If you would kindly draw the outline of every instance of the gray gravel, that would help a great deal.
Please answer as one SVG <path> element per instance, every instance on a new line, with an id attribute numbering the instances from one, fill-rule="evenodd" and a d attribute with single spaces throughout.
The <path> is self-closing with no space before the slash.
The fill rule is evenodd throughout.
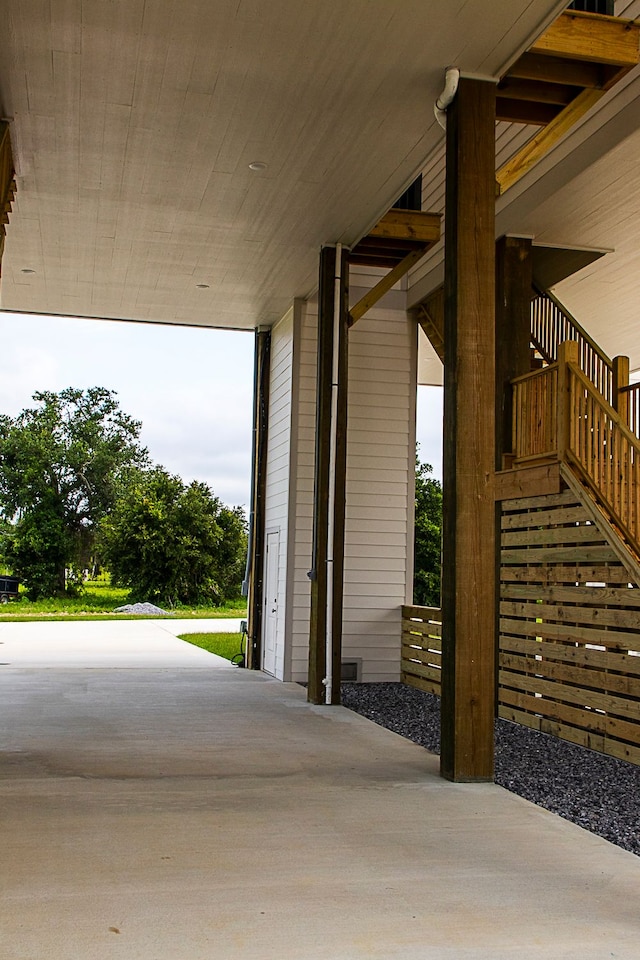
<path id="1" fill-rule="evenodd" d="M 497 720 L 495 728 L 496 756 L 496 782 L 507 789 L 640 856 L 640 767 L 586 749 L 507 721 Z M 343 705 L 435 753 L 440 753 L 440 698 L 400 683 L 381 683 L 367 684 L 345 683 L 342 687 Z"/>
<path id="2" fill-rule="evenodd" d="M 171 612 L 167 611 L 149 602 L 138 602 L 133 604 L 128 604 L 115 608 L 114 613 L 125 613 L 130 614 L 164 616 L 175 615 Z"/>

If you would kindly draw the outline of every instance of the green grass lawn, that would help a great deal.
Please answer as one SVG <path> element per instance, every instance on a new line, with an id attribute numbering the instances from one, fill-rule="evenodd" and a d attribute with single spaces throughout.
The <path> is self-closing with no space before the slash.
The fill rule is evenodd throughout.
<path id="1" fill-rule="evenodd" d="M 183 634 L 179 638 L 228 660 L 233 660 L 234 657 L 241 652 L 242 635 L 239 631 L 232 633 L 195 633 Z"/>
<path id="2" fill-rule="evenodd" d="M 0 606 L 0 623 L 7 622 L 38 620 L 85 620 L 122 619 L 132 615 L 112 613 L 114 609 L 129 602 L 127 589 L 112 586 L 107 577 L 88 582 L 79 596 L 28 601 L 23 594 L 19 599 Z M 241 598 L 218 607 L 202 606 L 178 607 L 173 609 L 173 616 L 186 619 L 207 618 L 246 618 L 246 602 Z"/>

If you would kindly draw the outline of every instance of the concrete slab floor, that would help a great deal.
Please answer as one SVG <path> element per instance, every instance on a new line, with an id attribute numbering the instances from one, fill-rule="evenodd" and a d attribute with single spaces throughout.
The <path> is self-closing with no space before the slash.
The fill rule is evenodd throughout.
<path id="1" fill-rule="evenodd" d="M 312 707 L 301 688 L 184 653 L 177 639 L 170 660 L 163 636 L 156 661 L 143 624 L 139 639 L 148 659 L 144 666 L 54 666 L 51 648 L 47 666 L 13 664 L 0 667 L 0 730 L 1 882 L 0 953 L 1 960 L 294 960 L 356 960 L 374 958 L 465 960 L 591 960 L 640 958 L 640 859 L 493 785 L 454 785 L 439 779 L 437 757 L 343 708 Z"/>

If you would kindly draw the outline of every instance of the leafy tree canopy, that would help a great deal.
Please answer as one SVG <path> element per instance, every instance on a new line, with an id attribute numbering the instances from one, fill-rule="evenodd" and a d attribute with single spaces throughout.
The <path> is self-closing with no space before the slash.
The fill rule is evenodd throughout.
<path id="1" fill-rule="evenodd" d="M 160 467 L 147 470 L 131 470 L 124 479 L 113 509 L 101 524 L 101 550 L 115 582 L 130 589 L 132 599 L 157 601 L 170 605 L 204 602 L 220 603 L 239 594 L 247 546 L 246 522 L 242 508 L 230 509 L 223 505 L 206 484 L 196 482 L 186 485 Z"/>
<path id="2" fill-rule="evenodd" d="M 0 510 L 4 523 L 4 556 L 29 590 L 30 596 L 54 595 L 65 591 L 65 568 L 76 566 L 82 561 L 96 525 L 113 505 L 119 478 L 126 467 L 148 463 L 148 454 L 139 441 L 141 424 L 120 410 L 115 391 L 93 386 L 86 390 L 68 388 L 58 393 L 44 391 L 33 394 L 35 406 L 24 410 L 16 417 L 0 416 Z"/>
<path id="3" fill-rule="evenodd" d="M 422 464 L 416 456 L 415 508 L 414 592 L 414 602 L 419 605 L 435 607 L 440 607 L 441 551 L 442 523 L 442 487 L 438 480 L 431 476 L 432 466 L 426 463 Z"/>

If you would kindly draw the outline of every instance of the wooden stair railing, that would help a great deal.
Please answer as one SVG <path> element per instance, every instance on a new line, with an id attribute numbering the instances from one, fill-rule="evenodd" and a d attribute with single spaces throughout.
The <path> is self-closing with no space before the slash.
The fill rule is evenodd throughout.
<path id="1" fill-rule="evenodd" d="M 531 304 L 531 342 L 547 364 L 557 361 L 559 345 L 567 341 L 575 341 L 578 345 L 578 365 L 610 404 L 613 399 L 613 362 L 587 332 L 552 294 L 538 291 Z"/>
<path id="2" fill-rule="evenodd" d="M 569 464 L 579 481 L 589 492 L 607 519 L 636 558 L 640 557 L 640 440 L 634 435 L 615 409 L 606 401 L 579 365 L 579 345 L 573 340 L 559 346 L 559 362 L 514 380 L 513 431 L 514 467 L 535 461 L 556 459 Z"/>
<path id="3" fill-rule="evenodd" d="M 620 406 L 616 403 L 615 405 L 622 417 L 623 421 L 627 423 L 632 433 L 636 436 L 640 437 L 640 383 L 635 383 L 622 386 L 619 390 L 619 396 L 622 402 Z"/>
<path id="4" fill-rule="evenodd" d="M 532 372 L 540 372 L 541 363 L 551 366 L 556 362 L 560 345 L 568 340 L 577 344 L 577 364 L 608 404 L 616 409 L 622 420 L 636 437 L 640 438 L 640 383 L 629 385 L 629 363 L 626 357 L 609 358 L 599 345 L 552 294 L 538 291 L 531 304 L 531 318 Z M 444 364 L 444 288 L 440 287 L 414 309 L 413 313 L 440 359 Z M 532 422 L 527 429 L 537 432 L 536 451 L 541 443 L 545 424 Z M 530 389 L 541 389 L 546 380 L 535 380 Z M 524 388 L 519 398 L 524 402 L 532 402 L 523 398 L 526 393 Z M 529 374 L 517 379 L 527 383 Z M 514 448 L 516 458 L 522 456 Z M 537 451 L 533 456 L 541 456 Z"/>

